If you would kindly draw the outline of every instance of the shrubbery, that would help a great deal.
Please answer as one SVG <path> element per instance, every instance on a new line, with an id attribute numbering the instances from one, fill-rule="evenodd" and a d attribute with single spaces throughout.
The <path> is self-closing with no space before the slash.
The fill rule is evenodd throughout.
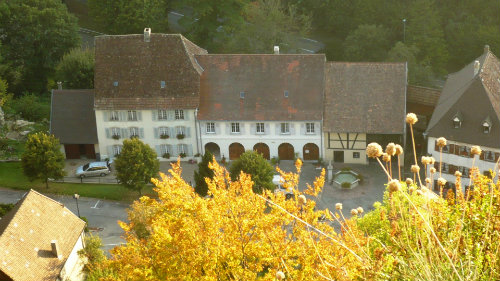
<path id="1" fill-rule="evenodd" d="M 4 107 L 6 114 L 11 115 L 15 117 L 19 117 L 25 120 L 32 121 L 36 122 L 45 119 L 50 120 L 50 103 L 48 99 L 43 99 L 38 96 L 34 94 L 29 93 L 25 93 L 24 95 L 18 98 L 8 100 Z"/>

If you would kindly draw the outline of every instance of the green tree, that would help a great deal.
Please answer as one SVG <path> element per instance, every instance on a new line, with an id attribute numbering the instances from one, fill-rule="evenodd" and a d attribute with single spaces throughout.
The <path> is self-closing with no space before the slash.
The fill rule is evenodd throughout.
<path id="1" fill-rule="evenodd" d="M 152 178 L 158 175 L 159 167 L 159 161 L 155 152 L 149 145 L 145 144 L 137 138 L 133 138 L 124 140 L 121 152 L 115 160 L 116 176 L 117 178 L 126 188 L 138 191 L 140 195 L 143 187 L 150 182 Z"/>
<path id="2" fill-rule="evenodd" d="M 194 172 L 195 187 L 195 191 L 201 196 L 205 196 L 207 195 L 208 187 L 205 178 L 213 179 L 214 174 L 213 170 L 208 167 L 208 164 L 213 161 L 213 155 L 210 151 L 206 151 L 202 158 L 202 160 L 198 165 L 198 171 Z"/>
<path id="3" fill-rule="evenodd" d="M 65 174 L 64 168 L 65 160 L 63 153 L 61 151 L 59 141 L 55 136 L 42 133 L 36 133 L 29 136 L 25 146 L 25 150 L 22 156 L 22 165 L 23 171 L 30 181 L 37 179 L 42 179 L 45 183 L 47 189 L 48 187 L 48 178 L 61 179 Z"/>
<path id="4" fill-rule="evenodd" d="M 432 86 L 431 81 L 433 74 L 432 67 L 428 65 L 417 62 L 416 57 L 419 51 L 417 47 L 413 45 L 408 46 L 401 42 L 397 42 L 391 50 L 389 51 L 387 61 L 394 62 L 407 62 L 408 66 L 408 83 L 414 85 L 428 86 Z"/>
<path id="5" fill-rule="evenodd" d="M 57 81 L 62 81 L 65 88 L 76 89 L 93 89 L 94 87 L 93 83 L 94 77 L 94 54 L 93 50 L 76 48 L 63 56 L 56 69 L 55 77 Z"/>
<path id="6" fill-rule="evenodd" d="M 142 34 L 144 27 L 151 27 L 153 32 L 160 33 L 168 32 L 168 13 L 170 9 L 170 5 L 171 1 L 153 0 L 89 0 L 88 3 L 90 17 L 92 18 L 98 31 L 111 34 Z"/>
<path id="7" fill-rule="evenodd" d="M 264 189 L 273 190 L 274 186 L 272 182 L 274 172 L 273 168 L 266 159 L 263 158 L 261 154 L 255 151 L 246 151 L 241 155 L 239 159 L 235 160 L 232 164 L 230 170 L 231 179 L 235 180 L 239 177 L 241 172 L 251 175 L 251 178 L 254 183 L 253 190 L 257 193 L 262 193 Z"/>
<path id="8" fill-rule="evenodd" d="M 244 18 L 246 23 L 238 26 L 234 31 L 227 45 L 231 48 L 223 51 L 233 51 L 249 53 L 271 53 L 273 45 L 280 45 L 282 51 L 286 52 L 295 49 L 298 38 L 305 35 L 310 31 L 311 19 L 309 16 L 297 13 L 295 6 L 283 4 L 280 0 L 260 0 L 246 4 L 243 12 Z"/>
<path id="9" fill-rule="evenodd" d="M 104 261 L 106 257 L 103 250 L 101 249 L 102 245 L 103 247 L 101 238 L 97 235 L 90 234 L 85 236 L 85 247 L 78 252 L 78 256 L 85 258 L 87 262 L 84 267 L 84 272 L 88 272 L 93 268 L 89 267 L 93 264 L 98 264 Z"/>
<path id="10" fill-rule="evenodd" d="M 347 37 L 344 43 L 344 52 L 346 60 L 355 61 L 382 61 L 385 59 L 390 48 L 390 42 L 389 38 L 390 33 L 388 29 L 380 25 L 360 25 L 357 29 L 350 33 Z"/>
<path id="11" fill-rule="evenodd" d="M 69 13 L 65 5 L 59 0 L 10 0 L 0 2 L 0 41 L 2 45 L 3 56 L 9 66 L 9 75 L 5 76 L 9 85 L 9 91 L 17 95 L 25 91 L 37 93 L 42 93 L 46 91 L 48 78 L 52 76 L 56 65 L 67 51 L 77 46 L 79 42 L 78 27 L 76 17 Z"/>

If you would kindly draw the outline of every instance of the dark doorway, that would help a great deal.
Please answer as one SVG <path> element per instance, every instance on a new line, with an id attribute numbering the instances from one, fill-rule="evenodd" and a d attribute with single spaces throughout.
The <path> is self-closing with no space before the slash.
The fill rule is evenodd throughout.
<path id="1" fill-rule="evenodd" d="M 93 144 L 65 144 L 64 146 L 66 157 L 66 159 L 79 159 L 81 158 L 94 159 L 96 158 L 95 149 Z"/>
<path id="2" fill-rule="evenodd" d="M 216 158 L 220 158 L 220 148 L 216 143 L 210 142 L 205 145 L 205 151 L 208 151 L 213 154 Z"/>
<path id="3" fill-rule="evenodd" d="M 281 161 L 282 160 L 294 160 L 294 149 L 292 145 L 288 143 L 282 143 L 278 148 L 278 155 Z"/>
<path id="4" fill-rule="evenodd" d="M 253 150 L 261 154 L 263 157 L 264 158 L 268 160 L 270 159 L 270 151 L 268 145 L 264 143 L 258 143 L 254 145 Z"/>
<path id="5" fill-rule="evenodd" d="M 319 148 L 316 144 L 312 143 L 307 143 L 303 148 L 303 154 L 304 160 L 318 160 L 319 158 Z"/>
<path id="6" fill-rule="evenodd" d="M 334 151 L 334 162 L 339 163 L 344 163 L 344 151 Z"/>
<path id="7" fill-rule="evenodd" d="M 231 160 L 235 160 L 239 158 L 241 154 L 245 153 L 244 152 L 244 147 L 242 144 L 238 143 L 232 143 L 229 147 L 229 159 Z"/>

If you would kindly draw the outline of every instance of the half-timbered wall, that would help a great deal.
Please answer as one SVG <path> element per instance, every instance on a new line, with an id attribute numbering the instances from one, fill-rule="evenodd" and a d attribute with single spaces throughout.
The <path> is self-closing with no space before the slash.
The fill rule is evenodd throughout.
<path id="1" fill-rule="evenodd" d="M 331 160 L 334 162 L 353 163 L 362 164 L 367 164 L 366 153 L 365 151 L 366 147 L 366 133 L 345 133 L 325 132 L 325 154 L 325 160 Z"/>

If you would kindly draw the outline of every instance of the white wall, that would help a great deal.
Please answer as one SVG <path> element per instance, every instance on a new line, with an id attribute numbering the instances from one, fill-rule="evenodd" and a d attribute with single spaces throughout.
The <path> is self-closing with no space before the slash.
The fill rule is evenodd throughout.
<path id="1" fill-rule="evenodd" d="M 79 257 L 78 252 L 79 250 L 83 249 L 84 232 L 82 232 L 79 238 L 66 261 L 62 270 L 61 271 L 60 276 L 62 280 L 75 281 L 81 281 L 85 280 L 85 276 L 82 271 L 84 264 L 83 260 Z"/>
<path id="2" fill-rule="evenodd" d="M 290 125 L 290 134 L 280 134 L 282 122 L 278 121 L 268 122 L 252 121 L 211 121 L 201 120 L 200 125 L 203 153 L 205 150 L 205 144 L 212 142 L 218 144 L 220 148 L 221 156 L 225 156 L 229 161 L 229 146 L 233 143 L 239 143 L 243 145 L 246 150 L 253 150 L 254 145 L 261 142 L 269 145 L 270 157 L 278 157 L 278 148 L 281 143 L 290 143 L 300 158 L 303 158 L 303 146 L 308 143 L 313 143 L 317 145 L 319 150 L 319 157 L 322 157 L 321 134 L 321 121 L 288 122 Z M 257 122 L 265 124 L 265 134 L 259 134 L 255 132 L 255 125 Z M 314 123 L 315 133 L 306 134 L 305 129 L 305 123 Z M 206 123 L 215 123 L 216 129 L 216 133 L 206 133 Z M 231 133 L 231 123 L 240 122 L 240 129 L 241 133 Z"/>
<path id="3" fill-rule="evenodd" d="M 462 166 L 470 168 L 472 166 L 473 158 L 461 156 L 453 154 L 447 153 L 442 153 L 442 162 L 444 163 L 451 164 L 457 166 Z M 475 156 L 474 166 L 479 168 L 481 174 L 485 171 L 493 170 L 495 167 L 495 163 L 487 161 L 480 160 L 478 156 Z M 435 142 L 437 138 L 429 137 L 428 140 L 428 154 L 435 158 L 436 162 L 440 162 L 440 155 L 439 151 L 435 151 Z M 442 174 L 442 177 L 448 181 L 454 183 L 455 181 L 455 176 L 448 174 Z M 471 147 L 473 146 L 473 144 L 469 144 L 447 140 L 447 144 L 452 144 Z M 480 146 L 483 152 L 486 151 L 492 151 L 498 153 L 500 152 L 500 150 L 488 147 Z M 462 186 L 468 185 L 469 178 L 462 178 Z M 438 168 L 435 169 L 439 170 Z"/>
<path id="4" fill-rule="evenodd" d="M 334 161 L 334 151 L 344 151 L 344 163 L 355 164 L 368 164 L 368 160 L 366 156 L 366 133 L 349 133 L 349 139 L 346 133 L 342 133 L 330 132 L 330 139 L 328 136 L 329 132 L 324 132 L 324 157 L 325 161 Z M 348 142 L 351 149 L 343 149 L 342 147 L 347 145 Z M 354 158 L 353 152 L 359 153 L 359 158 Z"/>
<path id="5" fill-rule="evenodd" d="M 110 147 L 114 145 L 121 145 L 123 141 L 123 137 L 117 140 L 107 136 L 106 130 L 113 127 L 124 128 L 136 127 L 140 128 L 142 134 L 140 139 L 145 143 L 151 146 L 156 151 L 161 144 L 168 144 L 175 147 L 179 144 L 185 144 L 189 146 L 190 150 L 188 156 L 198 153 L 195 125 L 194 109 L 184 109 L 184 120 L 175 120 L 171 114 L 168 120 L 158 120 L 157 115 L 158 110 L 137 110 L 138 121 L 109 121 L 109 117 L 110 111 L 104 110 L 95 110 L 96 117 L 99 148 L 96 152 L 100 151 L 102 160 L 107 157 L 112 158 Z M 155 129 L 162 126 L 172 128 L 179 126 L 184 126 L 188 131 L 186 136 L 183 140 L 178 140 L 175 133 L 170 133 L 169 139 L 162 139 L 155 135 Z M 172 159 L 177 158 L 178 153 L 174 151 L 171 156 Z M 159 160 L 166 160 L 160 156 L 159 154 Z M 126 114 L 127 111 L 119 111 Z M 168 112 L 173 114 L 173 110 Z"/>

